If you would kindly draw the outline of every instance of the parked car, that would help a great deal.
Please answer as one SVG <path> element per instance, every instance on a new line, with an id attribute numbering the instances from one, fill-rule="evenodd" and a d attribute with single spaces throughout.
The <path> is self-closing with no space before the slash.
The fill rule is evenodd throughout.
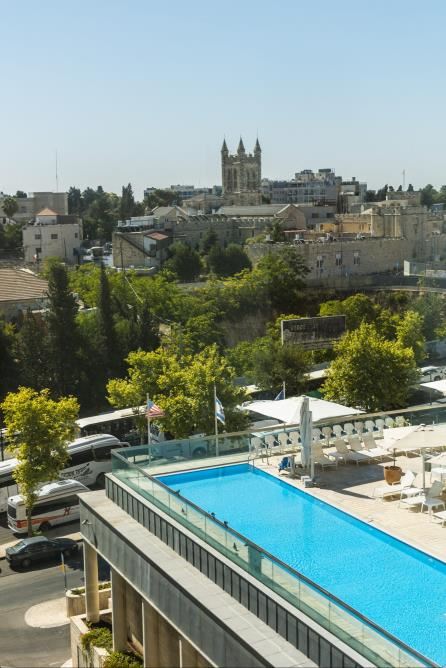
<path id="1" fill-rule="evenodd" d="M 65 558 L 76 554 L 78 550 L 78 545 L 76 541 L 66 538 L 60 538 L 50 539 L 44 536 L 35 536 L 37 537 L 25 538 L 13 546 L 6 548 L 5 553 L 6 559 L 12 566 L 28 568 L 34 563 L 55 559 L 59 559 L 62 552 Z"/>
<path id="2" fill-rule="evenodd" d="M 446 373 L 444 367 L 432 366 L 421 367 L 418 371 L 420 375 L 419 379 L 419 383 L 424 383 L 428 382 L 437 381 L 446 378 Z"/>

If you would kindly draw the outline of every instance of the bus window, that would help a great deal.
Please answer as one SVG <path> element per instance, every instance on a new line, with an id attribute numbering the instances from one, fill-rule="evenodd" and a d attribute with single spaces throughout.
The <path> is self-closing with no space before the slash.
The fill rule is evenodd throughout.
<path id="1" fill-rule="evenodd" d="M 69 462 L 68 460 L 67 468 L 71 467 L 76 466 L 90 462 L 93 458 L 93 456 L 90 448 L 81 451 L 70 455 Z"/>

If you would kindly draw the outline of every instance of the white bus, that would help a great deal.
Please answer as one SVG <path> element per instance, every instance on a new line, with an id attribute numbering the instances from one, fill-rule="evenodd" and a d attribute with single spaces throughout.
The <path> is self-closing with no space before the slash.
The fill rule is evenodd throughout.
<path id="1" fill-rule="evenodd" d="M 44 531 L 52 527 L 79 519 L 79 493 L 89 491 L 86 486 L 75 480 L 60 480 L 43 486 L 37 493 L 37 500 L 33 508 L 31 517 L 33 528 Z M 15 533 L 27 533 L 27 522 L 25 501 L 19 493 L 8 499 L 7 513 L 8 527 Z"/>
<path id="2" fill-rule="evenodd" d="M 111 471 L 111 450 L 126 447 L 127 443 L 122 443 L 115 437 L 109 434 L 96 434 L 90 436 L 77 439 L 68 445 L 69 460 L 66 467 L 60 475 L 61 480 L 68 478 L 77 480 L 87 486 L 95 484 L 103 486 L 106 473 Z M 13 477 L 13 472 L 17 464 L 17 459 L 10 459 L 0 463 L 0 513 L 7 510 L 8 497 L 18 494 L 18 488 Z"/>

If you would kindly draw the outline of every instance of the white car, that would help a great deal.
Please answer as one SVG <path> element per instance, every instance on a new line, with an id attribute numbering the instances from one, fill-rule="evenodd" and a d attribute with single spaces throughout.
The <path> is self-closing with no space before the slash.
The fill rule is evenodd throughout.
<path id="1" fill-rule="evenodd" d="M 436 381 L 446 378 L 446 373 L 444 367 L 431 366 L 427 366 L 419 369 L 420 377 L 419 382 L 422 383 Z"/>

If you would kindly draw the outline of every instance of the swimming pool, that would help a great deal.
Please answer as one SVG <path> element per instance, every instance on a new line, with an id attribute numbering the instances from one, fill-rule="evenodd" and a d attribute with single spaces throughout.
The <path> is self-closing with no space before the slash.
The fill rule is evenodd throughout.
<path id="1" fill-rule="evenodd" d="M 160 481 L 177 491 L 184 497 L 218 518 L 325 589 L 410 646 L 441 665 L 446 664 L 446 565 L 416 549 L 270 475 L 247 464 L 243 464 L 182 473 L 159 476 Z"/>

